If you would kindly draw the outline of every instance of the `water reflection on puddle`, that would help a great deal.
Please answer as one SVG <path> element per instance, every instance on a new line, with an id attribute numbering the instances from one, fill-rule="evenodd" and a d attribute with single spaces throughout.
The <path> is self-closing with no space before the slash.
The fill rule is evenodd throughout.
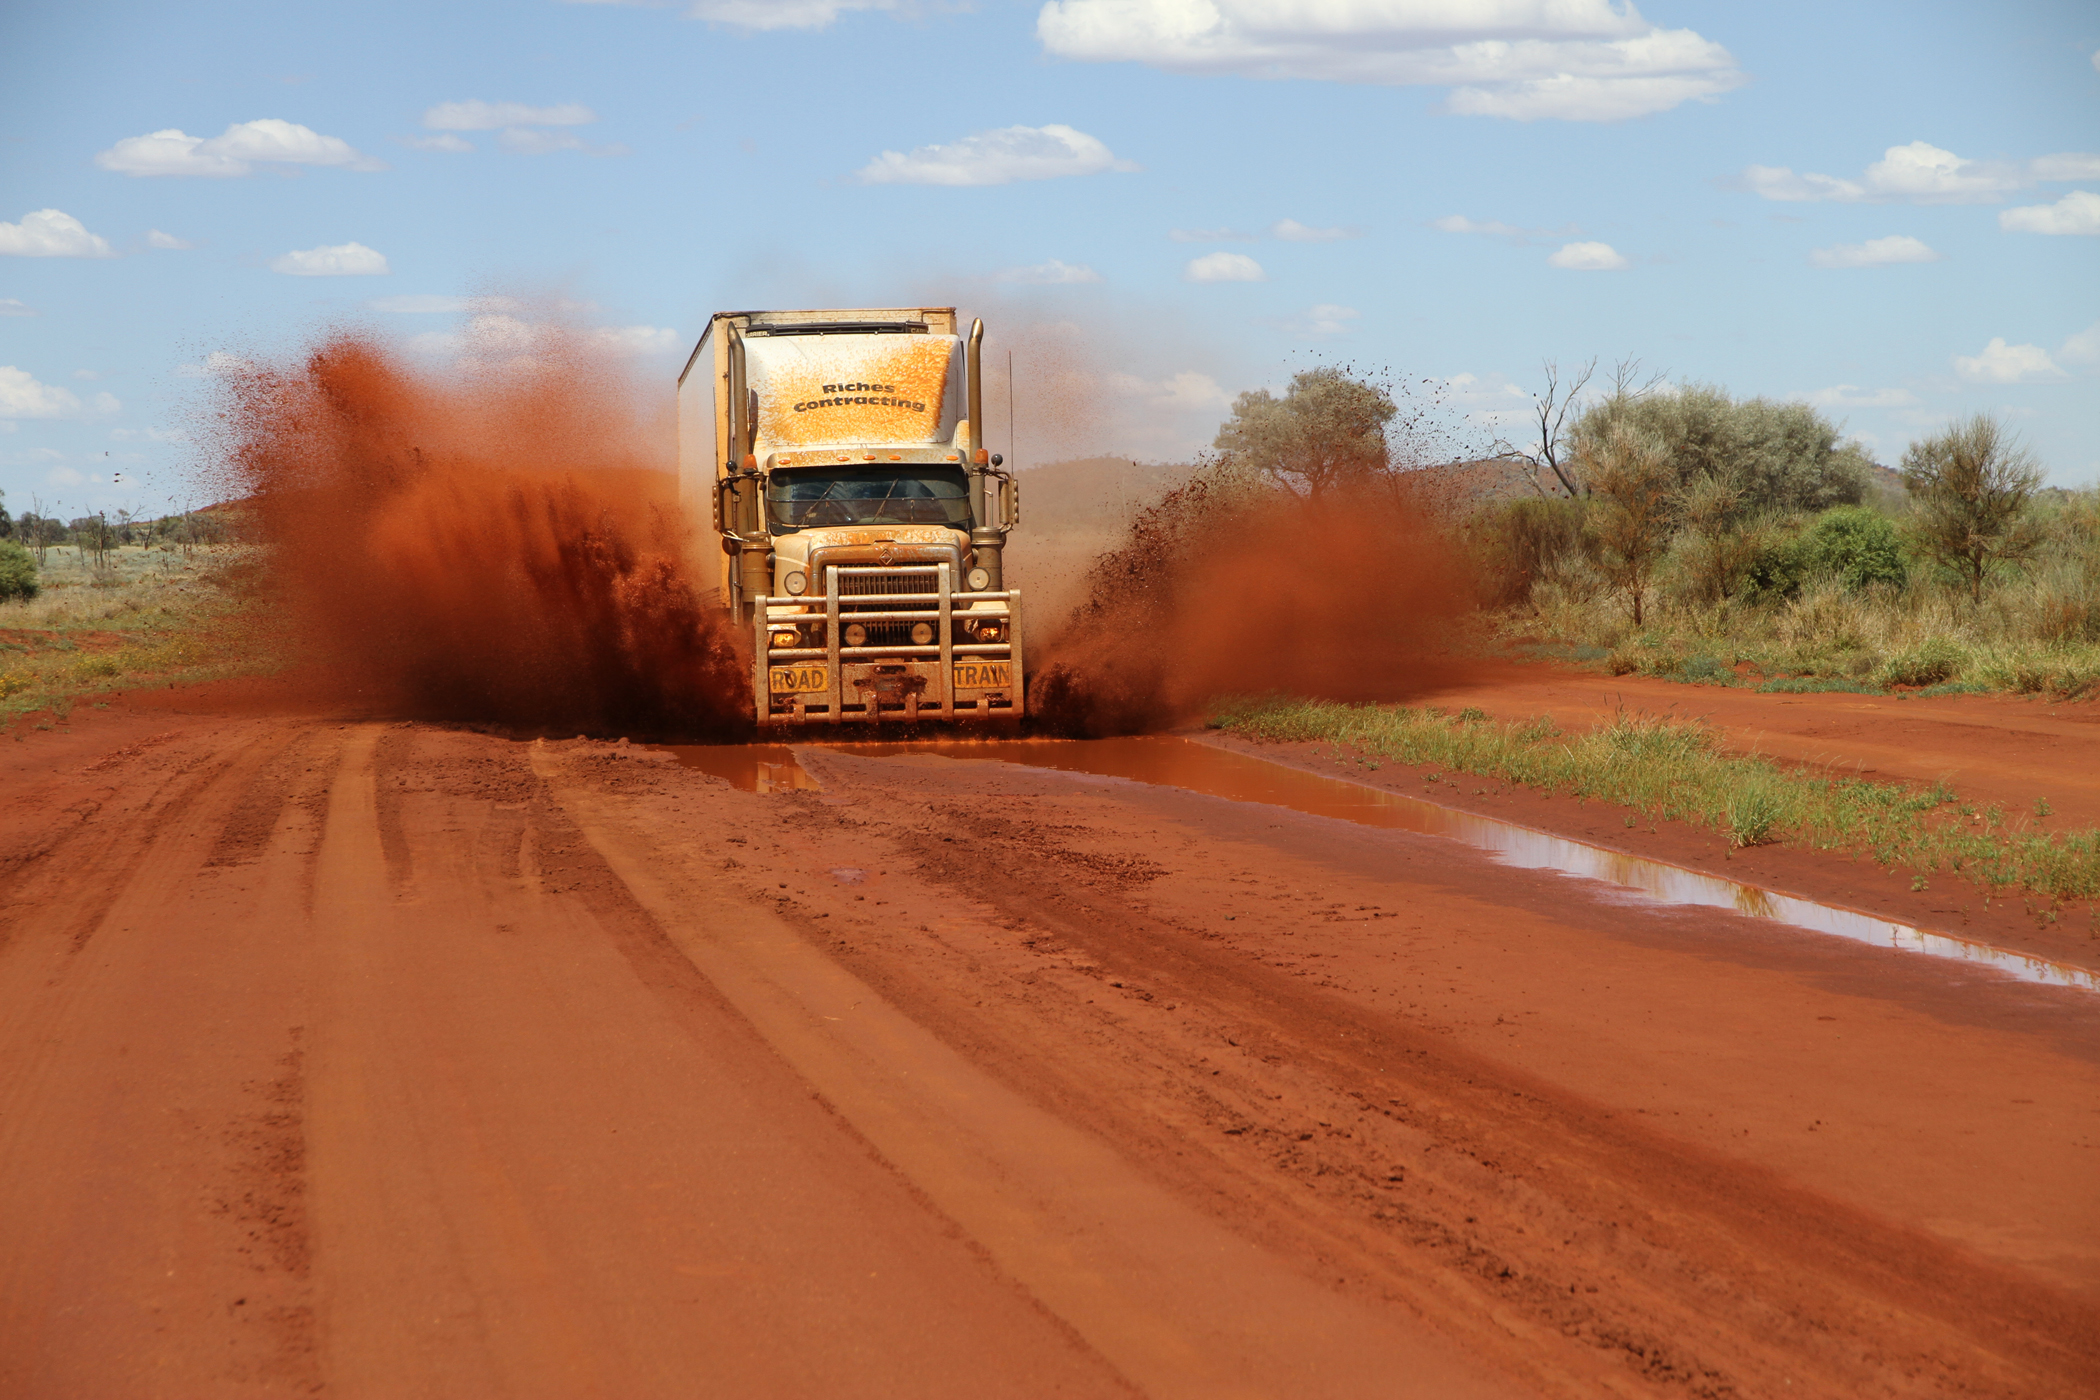
<path id="1" fill-rule="evenodd" d="M 1341 779 L 1310 773 L 1172 735 L 1085 741 L 996 741 L 940 740 L 904 744 L 854 743 L 822 747 L 867 757 L 936 756 L 1005 762 L 1166 785 L 1233 800 L 1270 804 L 1314 815 L 1449 838 L 1488 852 L 1504 864 L 1597 880 L 1668 904 L 1718 908 L 1878 946 L 1982 964 L 2025 981 L 2100 991 L 2100 972 L 2031 956 L 1612 850 Z M 758 793 L 819 788 L 787 745 L 727 747 L 675 746 L 678 761 Z"/>

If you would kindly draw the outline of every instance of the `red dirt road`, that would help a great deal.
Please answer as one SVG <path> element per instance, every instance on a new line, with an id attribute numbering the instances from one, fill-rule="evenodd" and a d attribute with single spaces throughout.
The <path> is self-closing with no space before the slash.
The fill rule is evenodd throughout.
<path id="1" fill-rule="evenodd" d="M 1162 788 L 996 763 L 805 752 L 822 791 L 754 795 L 627 745 L 526 743 L 433 727 L 280 716 L 132 713 L 0 751 L 0 1396 L 1384 1395 L 2066 1395 L 2100 1386 L 2100 999 L 1710 913 L 1631 906 L 1433 840 Z"/>

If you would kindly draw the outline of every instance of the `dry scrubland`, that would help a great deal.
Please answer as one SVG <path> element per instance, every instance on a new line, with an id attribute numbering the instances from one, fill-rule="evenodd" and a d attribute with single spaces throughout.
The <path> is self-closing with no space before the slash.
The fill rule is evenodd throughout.
<path id="1" fill-rule="evenodd" d="M 106 704 L 98 696 L 143 686 L 191 683 L 258 671 L 267 663 L 242 654 L 228 624 L 249 603 L 258 566 L 251 548 L 235 545 L 127 545 L 100 553 L 70 545 L 49 547 L 34 577 L 35 595 L 0 600 L 0 731 L 21 739 L 26 729 L 63 725 L 77 703 Z"/>

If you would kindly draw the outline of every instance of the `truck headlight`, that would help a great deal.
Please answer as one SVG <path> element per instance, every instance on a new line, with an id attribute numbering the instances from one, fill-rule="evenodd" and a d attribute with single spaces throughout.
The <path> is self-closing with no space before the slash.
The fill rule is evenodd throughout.
<path id="1" fill-rule="evenodd" d="M 865 645 L 867 638 L 866 626 L 855 623 L 844 627 L 842 635 L 846 646 L 858 648 Z"/>
<path id="2" fill-rule="evenodd" d="M 800 640 L 799 630 L 793 627 L 781 627 L 771 630 L 769 637 L 769 644 L 771 649 L 791 648 L 797 646 Z"/>
<path id="3" fill-rule="evenodd" d="M 934 628 L 930 623 L 924 622 L 914 623 L 911 632 L 911 637 L 914 644 L 923 646 L 931 644 L 934 638 Z"/>
<path id="4" fill-rule="evenodd" d="M 790 596 L 801 596 L 806 592 L 808 580 L 805 573 L 799 570 L 787 572 L 782 581 L 782 585 Z"/>

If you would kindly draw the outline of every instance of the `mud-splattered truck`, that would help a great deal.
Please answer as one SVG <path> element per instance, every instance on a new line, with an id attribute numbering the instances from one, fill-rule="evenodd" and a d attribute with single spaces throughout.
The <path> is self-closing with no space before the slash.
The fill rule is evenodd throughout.
<path id="1" fill-rule="evenodd" d="M 966 722 L 1016 719 L 1024 713 L 1020 592 L 1003 586 L 1002 547 L 1018 519 L 1018 484 L 983 444 L 982 321 L 961 337 L 953 307 L 717 313 L 678 380 L 680 492 L 689 519 L 710 519 L 720 544 L 718 586 L 721 605 L 752 636 L 754 712 L 760 726 L 939 719 Z"/>

